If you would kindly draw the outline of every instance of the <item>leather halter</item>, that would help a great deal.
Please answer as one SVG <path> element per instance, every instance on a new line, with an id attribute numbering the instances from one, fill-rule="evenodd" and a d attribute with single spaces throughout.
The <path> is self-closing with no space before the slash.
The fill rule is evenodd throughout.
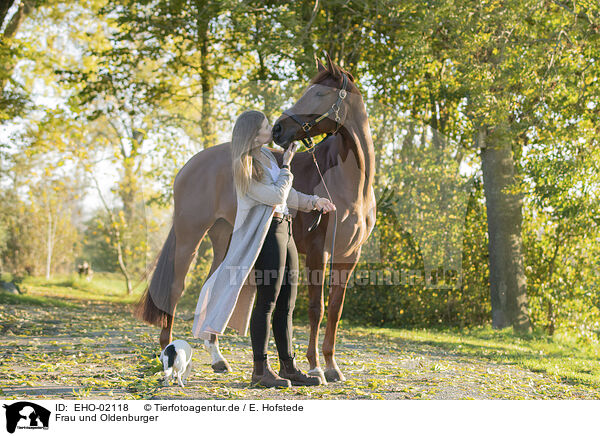
<path id="1" fill-rule="evenodd" d="M 341 89 L 338 92 L 338 98 L 328 111 L 308 122 L 304 122 L 298 118 L 299 117 L 288 110 L 283 111 L 283 114 L 288 115 L 293 120 L 301 126 L 302 130 L 306 133 L 306 137 L 302 138 L 301 140 L 309 152 L 313 153 L 316 146 L 313 142 L 311 136 L 309 136 L 309 131 L 321 121 L 335 113 L 336 128 L 333 132 L 329 132 L 323 140 L 332 135 L 336 135 L 341 125 L 341 119 L 339 113 L 340 107 L 347 95 L 347 90 L 348 78 L 346 74 L 342 72 L 343 81 Z"/>

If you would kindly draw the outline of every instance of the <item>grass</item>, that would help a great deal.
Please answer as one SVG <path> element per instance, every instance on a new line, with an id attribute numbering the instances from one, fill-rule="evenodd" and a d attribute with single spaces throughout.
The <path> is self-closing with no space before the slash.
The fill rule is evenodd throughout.
<path id="1" fill-rule="evenodd" d="M 26 295 L 11 294 L 0 292 L 0 304 L 3 305 L 7 304 L 12 305 L 28 305 L 42 307 L 55 306 L 68 308 L 74 306 L 73 304 L 65 301 L 57 300 L 51 297 L 31 295 L 24 294 Z"/>
<path id="2" fill-rule="evenodd" d="M 448 330 L 444 331 L 424 329 L 409 330 L 403 329 L 353 327 L 358 332 L 368 333 L 388 338 L 419 343 L 434 346 L 455 354 L 483 359 L 495 363 L 513 365 L 533 371 L 546 374 L 564 382 L 587 385 L 596 388 L 600 388 L 600 347 L 596 344 L 585 345 L 566 335 L 552 337 L 542 334 L 522 336 L 514 334 L 511 329 L 494 330 L 490 327 L 483 327 L 464 330 Z"/>
<path id="3" fill-rule="evenodd" d="M 67 275 L 61 275 L 48 279 L 40 277 L 29 277 L 22 282 L 21 288 L 25 290 L 27 295 L 40 298 L 63 299 L 89 301 L 89 300 L 102 301 L 123 304 L 130 304 L 138 301 L 143 289 L 141 284 L 134 288 L 131 294 L 127 295 L 125 283 L 120 275 L 107 273 L 94 274 L 93 280 L 89 281 L 84 278 L 79 278 L 77 274 Z"/>

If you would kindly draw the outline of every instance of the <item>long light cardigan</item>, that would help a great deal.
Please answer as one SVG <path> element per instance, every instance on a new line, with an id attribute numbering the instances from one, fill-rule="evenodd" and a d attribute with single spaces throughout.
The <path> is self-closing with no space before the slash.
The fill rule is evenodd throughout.
<path id="1" fill-rule="evenodd" d="M 250 273 L 259 254 L 271 223 L 275 206 L 285 202 L 288 208 L 308 212 L 314 209 L 314 205 L 319 196 L 301 193 L 292 188 L 293 175 L 289 169 L 281 168 L 277 180 L 274 180 L 269 171 L 265 171 L 262 181 L 251 180 L 248 193 L 242 196 L 236 190 L 237 202 L 237 211 L 231 241 L 226 255 L 221 263 L 204 283 L 198 299 L 192 331 L 194 338 L 210 339 L 212 334 L 221 335 L 228 326 L 246 336 L 256 289 Z M 267 147 L 261 147 L 262 151 L 278 166 L 275 157 Z"/>

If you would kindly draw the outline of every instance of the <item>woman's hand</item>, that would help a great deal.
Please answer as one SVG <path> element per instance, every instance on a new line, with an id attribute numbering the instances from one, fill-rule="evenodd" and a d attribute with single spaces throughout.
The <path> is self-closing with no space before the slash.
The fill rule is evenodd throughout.
<path id="1" fill-rule="evenodd" d="M 315 207 L 317 208 L 315 209 L 322 210 L 324 214 L 325 213 L 331 212 L 335 210 L 337 210 L 336 209 L 335 205 L 326 198 L 319 198 L 316 203 Z"/>
<path id="2" fill-rule="evenodd" d="M 283 157 L 282 165 L 289 165 L 291 161 L 295 154 L 296 143 L 294 142 L 290 144 L 290 145 L 285 151 Z"/>

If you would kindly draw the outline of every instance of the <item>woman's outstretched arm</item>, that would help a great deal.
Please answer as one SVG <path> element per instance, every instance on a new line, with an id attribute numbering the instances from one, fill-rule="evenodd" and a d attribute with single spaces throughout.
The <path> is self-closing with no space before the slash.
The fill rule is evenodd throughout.
<path id="1" fill-rule="evenodd" d="M 287 198 L 287 207 L 305 212 L 309 212 L 315 209 L 316 202 L 320 197 L 317 195 L 311 195 L 305 194 L 296 190 L 292 187 Z"/>

